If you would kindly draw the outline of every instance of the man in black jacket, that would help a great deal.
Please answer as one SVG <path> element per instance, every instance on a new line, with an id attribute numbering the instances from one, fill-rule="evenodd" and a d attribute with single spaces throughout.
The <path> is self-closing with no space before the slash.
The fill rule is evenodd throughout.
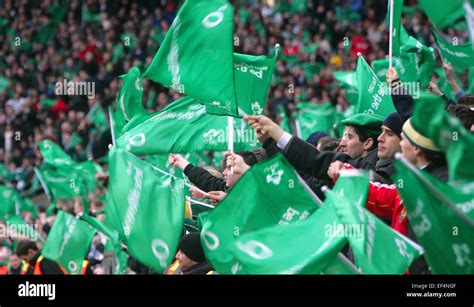
<path id="1" fill-rule="evenodd" d="M 260 141 L 264 142 L 263 147 L 266 149 L 269 156 L 273 155 L 279 148 L 295 169 L 315 178 L 321 179 L 327 186 L 332 186 L 332 182 L 326 172 L 333 161 L 347 162 L 357 168 L 366 169 L 374 169 L 378 160 L 377 151 L 377 137 L 380 133 L 380 129 L 384 119 L 379 116 L 364 113 L 355 115 L 343 122 L 346 126 L 340 146 L 342 153 L 330 152 L 320 152 L 315 147 L 296 137 L 290 135 L 268 118 L 264 116 L 249 116 L 245 118 L 256 131 Z"/>
<path id="2" fill-rule="evenodd" d="M 17 245 L 16 249 L 16 253 L 21 259 L 27 263 L 29 267 L 25 273 L 28 274 L 55 275 L 63 275 L 64 273 L 58 265 L 54 262 L 42 257 L 40 251 L 34 241 L 28 240 L 21 240 Z"/>

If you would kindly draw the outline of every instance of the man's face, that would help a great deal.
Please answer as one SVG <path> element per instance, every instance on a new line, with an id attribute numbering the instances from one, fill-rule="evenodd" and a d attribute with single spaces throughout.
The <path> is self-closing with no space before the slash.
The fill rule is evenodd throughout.
<path id="1" fill-rule="evenodd" d="M 396 153 L 401 151 L 400 143 L 401 139 L 392 131 L 386 126 L 382 126 L 382 132 L 378 138 L 378 155 L 379 159 L 389 159 L 394 157 Z"/>
<path id="2" fill-rule="evenodd" d="M 177 259 L 182 270 L 184 271 L 188 270 L 191 266 L 195 265 L 198 262 L 193 261 L 180 250 L 178 250 L 178 252 L 176 256 L 176 260 Z"/>
<path id="3" fill-rule="evenodd" d="M 357 158 L 362 156 L 364 152 L 364 146 L 362 142 L 360 142 L 359 137 L 352 126 L 346 126 L 344 130 L 343 136 L 340 143 L 341 152 L 342 152 L 348 155 L 352 158 Z"/>
<path id="4" fill-rule="evenodd" d="M 225 180 L 228 187 L 231 188 L 232 188 L 241 176 L 241 174 L 237 174 L 234 172 L 232 173 L 230 167 L 226 167 L 226 168 L 223 173 L 224 179 Z"/>
<path id="5" fill-rule="evenodd" d="M 412 163 L 415 164 L 416 162 L 416 153 L 415 149 L 416 147 L 412 145 L 410 141 L 405 137 L 403 133 L 401 134 L 402 138 L 400 144 L 401 149 L 402 153 L 402 156 Z"/>
<path id="6" fill-rule="evenodd" d="M 9 264 L 10 262 L 10 267 L 16 270 L 21 266 L 22 261 L 16 254 L 12 254 L 11 256 L 10 254 Z"/>

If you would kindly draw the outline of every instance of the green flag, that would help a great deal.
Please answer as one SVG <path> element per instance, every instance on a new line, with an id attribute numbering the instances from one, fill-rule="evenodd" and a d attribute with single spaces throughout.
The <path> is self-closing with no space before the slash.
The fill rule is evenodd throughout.
<path id="1" fill-rule="evenodd" d="M 392 64 L 397 71 L 399 75 L 402 82 L 415 82 L 419 80 L 419 78 L 415 53 L 408 53 L 402 52 L 400 56 L 394 56 Z M 384 58 L 385 59 L 379 59 L 372 62 L 372 68 L 374 72 L 377 76 L 382 82 L 386 82 L 386 74 L 388 70 L 389 64 L 389 60 Z"/>
<path id="2" fill-rule="evenodd" d="M 99 135 L 103 135 L 102 134 L 109 129 L 109 124 L 107 118 L 107 116 L 102 107 L 97 101 L 92 108 L 90 110 L 86 116 L 86 119 L 93 123 L 97 131 L 98 136 Z"/>
<path id="3" fill-rule="evenodd" d="M 129 130 L 125 127 L 125 134 L 117 140 L 117 147 L 125 149 L 135 154 L 178 153 L 186 153 L 204 150 L 223 151 L 228 150 L 228 118 L 223 116 L 217 116 L 206 113 L 206 107 L 200 104 L 190 97 L 183 97 L 165 108 L 161 111 L 153 115 L 142 123 Z M 254 130 L 243 119 L 234 119 L 234 151 L 255 149 L 258 145 L 258 141 Z"/>
<path id="4" fill-rule="evenodd" d="M 434 37 L 438 46 L 444 62 L 451 64 L 455 67 L 464 68 L 474 66 L 474 51 L 471 44 L 460 45 L 456 45 L 452 44 L 441 37 L 436 31 L 432 31 Z"/>
<path id="5" fill-rule="evenodd" d="M 234 82 L 233 59 L 233 7 L 225 0 L 187 0 L 180 9 L 163 42 L 149 67 L 144 74 L 145 77 L 171 88 L 181 93 L 185 93 L 201 102 L 206 103 L 207 111 L 212 114 L 238 116 L 238 109 Z"/>
<path id="6" fill-rule="evenodd" d="M 337 71 L 332 73 L 334 78 L 339 81 L 344 85 L 352 87 L 357 88 L 357 75 L 355 71 Z"/>
<path id="7" fill-rule="evenodd" d="M 347 238 L 354 253 L 356 266 L 360 267 L 362 273 L 373 274 L 403 274 L 414 260 L 418 258 L 422 253 L 422 249 L 418 245 L 395 231 L 365 209 L 368 189 L 368 173 L 364 172 L 347 172 L 342 174 L 332 192 L 325 193 L 338 218 L 338 222 L 333 224 L 328 230 L 328 235 L 336 233 Z M 353 185 L 350 183 L 357 183 Z"/>
<path id="8" fill-rule="evenodd" d="M 184 182 L 179 179 L 175 179 L 158 171 L 150 164 L 123 150 L 113 148 L 109 153 L 109 170 L 110 174 L 109 193 L 109 203 L 113 220 L 112 224 L 123 238 L 128 247 L 128 252 L 136 259 L 160 273 L 171 263 L 174 258 L 183 225 L 185 206 L 184 189 Z"/>
<path id="9" fill-rule="evenodd" d="M 234 73 L 236 93 L 239 104 L 239 111 L 243 116 L 242 112 L 249 115 L 262 115 L 265 109 L 267 98 L 267 94 L 275 66 L 277 57 L 277 49 L 272 57 L 262 56 L 254 56 L 236 53 L 234 53 Z"/>
<path id="10" fill-rule="evenodd" d="M 54 169 L 45 165 L 38 169 L 39 176 L 41 181 L 46 185 L 47 190 L 46 192 L 51 196 L 52 200 L 57 200 L 61 198 L 72 198 L 87 194 L 88 190 L 86 185 L 83 179 L 79 176 L 78 172 L 73 171 L 68 168 L 58 168 Z"/>
<path id="11" fill-rule="evenodd" d="M 123 80 L 123 85 L 120 91 L 118 99 L 117 106 L 116 106 L 120 111 L 127 122 L 131 120 L 133 117 L 147 115 L 147 113 L 142 103 L 143 90 L 142 81 L 140 70 L 136 67 L 134 67 L 126 74 L 118 77 Z"/>
<path id="12" fill-rule="evenodd" d="M 402 158 L 394 162 L 397 172 L 394 179 L 400 183 L 397 189 L 401 196 L 405 207 L 410 225 L 417 239 L 425 250 L 425 258 L 432 272 L 436 274 L 474 274 L 474 220 L 472 216 L 474 197 L 472 186 L 465 191 L 455 189 L 439 181 L 423 171 L 417 169 Z"/>
<path id="13" fill-rule="evenodd" d="M 1 197 L 0 202 L 0 219 L 6 219 L 14 215 L 19 214 L 20 202 L 20 197 L 17 191 L 8 187 L 0 185 L 0 193 Z"/>
<path id="14" fill-rule="evenodd" d="M 442 29 L 449 26 L 453 24 L 458 20 L 465 17 L 465 12 L 463 6 L 465 0 L 452 0 L 448 1 L 444 0 L 419 0 L 419 3 L 426 14 L 430 18 L 433 23 L 438 29 Z"/>
<path id="15" fill-rule="evenodd" d="M 471 151 L 474 147 L 474 135 L 463 127 L 460 120 L 445 111 L 445 104 L 443 99 L 436 95 L 430 94 L 426 94 L 420 100 L 415 103 L 412 121 L 414 128 L 422 134 L 432 140 L 440 148 L 446 153 L 449 172 L 449 181 L 453 184 L 468 184 L 474 182 L 474 173 L 471 168 L 474 167 L 474 156 Z M 430 110 L 429 115 L 425 110 Z"/>
<path id="16" fill-rule="evenodd" d="M 404 78 L 411 81 L 414 78 L 410 77 L 412 74 L 411 72 L 413 68 L 412 66 L 411 54 L 415 54 L 415 66 L 420 84 L 421 89 L 425 89 L 429 84 L 431 80 L 435 64 L 435 55 L 433 47 L 428 47 L 424 45 L 416 39 L 408 34 L 402 25 L 400 28 L 400 39 L 402 44 L 401 47 L 402 63 L 405 68 L 408 72 Z M 409 60 L 405 59 L 408 53 Z"/>
<path id="17" fill-rule="evenodd" d="M 357 65 L 357 77 L 359 94 L 359 98 L 356 113 L 363 113 L 376 114 L 385 117 L 395 111 L 388 89 L 387 84 L 380 81 L 362 56 L 360 54 Z"/>
<path id="18" fill-rule="evenodd" d="M 52 227 L 49 233 L 41 253 L 44 257 L 59 264 L 70 274 L 81 274 L 82 264 L 94 236 L 95 232 L 88 224 L 61 210 L 60 210 L 57 215 Z"/>
<path id="19" fill-rule="evenodd" d="M 327 102 L 322 104 L 300 103 L 296 106 L 298 112 L 295 117 L 295 123 L 297 128 L 298 136 L 303 139 L 307 139 L 313 132 L 320 131 L 331 133 L 333 128 L 334 123 L 336 122 L 337 113 L 336 109 L 331 103 Z"/>
<path id="20" fill-rule="evenodd" d="M 300 222 L 290 224 L 284 227 L 278 226 L 271 226 L 252 232 L 244 234 L 236 238 L 232 252 L 236 261 L 232 268 L 232 273 L 237 274 L 319 274 L 333 261 L 337 254 L 343 247 L 346 241 L 342 236 L 327 236 L 325 229 L 337 220 L 336 216 L 331 206 L 325 202 L 323 206 L 305 220 Z"/>
<path id="21" fill-rule="evenodd" d="M 91 226 L 108 237 L 109 241 L 112 246 L 117 264 L 115 270 L 115 274 L 124 274 L 127 266 L 128 255 L 122 250 L 122 243 L 119 237 L 119 233 L 105 224 L 100 221 L 96 218 L 89 215 L 82 215 L 81 219 L 88 223 Z"/>
<path id="22" fill-rule="evenodd" d="M 400 55 L 400 34 L 401 18 L 404 2 L 403 0 L 393 0 L 393 7 L 394 5 L 393 14 L 393 22 L 392 37 L 393 35 L 392 42 L 392 54 L 396 56 Z M 390 26 L 390 6 L 391 0 L 388 1 L 387 20 L 387 24 L 389 28 Z"/>
<path id="23" fill-rule="evenodd" d="M 21 199 L 20 200 L 20 213 L 27 212 L 31 213 L 33 219 L 36 219 L 38 216 L 38 211 L 37 207 L 30 198 L 25 197 Z"/>
<path id="24" fill-rule="evenodd" d="M 39 149 L 42 155 L 45 162 L 56 167 L 69 166 L 77 163 L 55 143 L 49 140 L 44 140 L 39 143 Z"/>
<path id="25" fill-rule="evenodd" d="M 218 273 L 229 274 L 233 271 L 232 267 L 237 263 L 232 253 L 235 248 L 234 240 L 246 233 L 277 225 L 283 227 L 290 223 L 306 219 L 317 209 L 316 199 L 294 170 L 282 155 L 276 155 L 275 157 L 257 164 L 243 174 L 236 184 L 218 206 L 207 214 L 199 214 L 202 227 L 201 238 L 206 256 Z"/>

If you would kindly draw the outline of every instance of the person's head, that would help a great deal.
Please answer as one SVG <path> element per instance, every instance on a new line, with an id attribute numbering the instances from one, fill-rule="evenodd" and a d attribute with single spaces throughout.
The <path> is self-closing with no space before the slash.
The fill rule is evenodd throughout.
<path id="1" fill-rule="evenodd" d="M 459 104 L 455 105 L 450 105 L 447 110 L 450 114 L 458 118 L 466 129 L 472 132 L 474 132 L 474 108 L 471 106 Z"/>
<path id="2" fill-rule="evenodd" d="M 412 124 L 410 119 L 408 119 L 403 126 L 400 145 L 403 157 L 412 163 L 420 167 L 425 166 L 431 162 L 440 161 L 445 161 L 445 154 L 434 144 L 432 140 L 424 136 L 413 128 Z"/>
<path id="3" fill-rule="evenodd" d="M 306 143 L 307 142 L 316 147 L 321 139 L 325 137 L 328 137 L 328 135 L 326 132 L 322 131 L 318 131 L 313 133 L 306 139 Z"/>
<path id="4" fill-rule="evenodd" d="M 22 263 L 22 259 L 20 259 L 20 258 L 17 254 L 13 253 L 12 253 L 9 258 L 9 265 L 12 269 L 17 270 L 19 269 Z"/>
<path id="5" fill-rule="evenodd" d="M 36 243 L 30 240 L 22 240 L 17 244 L 16 251 L 16 255 L 22 260 L 29 262 L 32 260 L 38 250 Z"/>
<path id="6" fill-rule="evenodd" d="M 332 151 L 336 149 L 339 145 L 340 141 L 339 140 L 332 137 L 326 136 L 327 137 L 322 137 L 317 143 L 316 148 L 320 151 Z"/>
<path id="7" fill-rule="evenodd" d="M 237 173 L 231 171 L 231 168 L 226 166 L 226 167 L 223 173 L 224 179 L 225 180 L 228 187 L 232 188 L 241 176 L 242 174 Z M 254 153 L 250 151 L 240 151 L 242 152 L 237 152 L 234 154 L 241 156 L 246 164 L 250 166 L 254 165 L 258 162 L 256 157 Z"/>
<path id="8" fill-rule="evenodd" d="M 176 256 L 182 271 L 186 271 L 195 264 L 206 261 L 205 255 L 201 244 L 200 237 L 200 233 L 190 233 L 183 236 L 180 240 L 178 244 L 178 252 Z"/>
<path id="9" fill-rule="evenodd" d="M 403 124 L 401 119 L 395 111 L 389 115 L 385 118 L 381 128 L 382 132 L 377 139 L 378 143 L 378 155 L 379 159 L 389 159 L 394 157 L 396 153 L 401 151 L 400 143 L 401 139 L 401 132 Z"/>
<path id="10" fill-rule="evenodd" d="M 380 129 L 383 119 L 382 117 L 373 114 L 359 113 L 341 122 L 346 125 L 344 132 L 339 145 L 339 150 L 353 158 L 365 157 L 371 151 L 378 146 L 377 137 L 380 133 Z"/>

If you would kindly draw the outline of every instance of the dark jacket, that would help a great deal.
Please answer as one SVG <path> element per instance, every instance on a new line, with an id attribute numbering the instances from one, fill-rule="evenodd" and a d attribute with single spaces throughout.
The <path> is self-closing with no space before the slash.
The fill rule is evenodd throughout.
<path id="1" fill-rule="evenodd" d="M 184 170 L 184 173 L 194 185 L 205 192 L 214 191 L 222 191 L 227 192 L 229 189 L 226 184 L 225 180 L 214 176 L 207 171 L 203 168 L 195 166 L 189 163 Z"/>
<path id="2" fill-rule="evenodd" d="M 40 264 L 40 268 L 44 276 L 45 275 L 64 275 L 63 271 L 61 269 L 58 265 L 58 264 L 46 258 L 43 258 Z M 29 263 L 30 264 L 32 268 L 34 268 L 38 259 L 41 255 L 41 250 L 39 250 L 33 257 Z"/>
<path id="3" fill-rule="evenodd" d="M 210 263 L 208 261 L 204 261 L 196 264 L 192 266 L 187 270 L 182 272 L 183 275 L 205 275 L 214 270 Z"/>
<path id="4" fill-rule="evenodd" d="M 392 183 L 391 178 L 391 176 L 395 174 L 396 170 L 394 164 L 394 158 L 390 158 L 392 159 L 388 159 L 378 160 L 375 166 L 375 170 L 370 172 L 371 177 L 371 181 L 379 182 L 382 183 L 386 184 L 390 184 Z"/>

